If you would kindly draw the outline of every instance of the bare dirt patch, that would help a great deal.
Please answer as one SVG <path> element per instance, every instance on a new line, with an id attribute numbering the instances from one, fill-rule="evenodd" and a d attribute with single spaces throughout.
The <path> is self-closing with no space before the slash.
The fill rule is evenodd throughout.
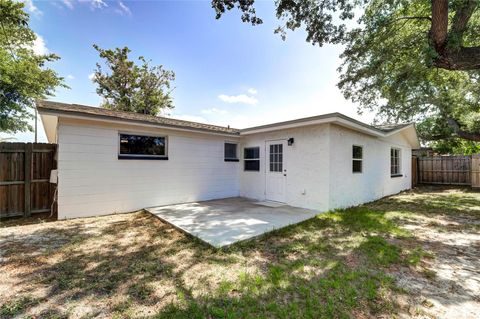
<path id="1" fill-rule="evenodd" d="M 414 240 L 427 254 L 418 264 L 413 271 L 403 271 L 394 274 L 397 279 L 397 285 L 408 291 L 407 313 L 403 317 L 417 316 L 428 318 L 478 318 L 480 313 L 480 193 L 462 189 L 440 188 L 430 187 L 398 195 L 390 199 L 398 203 L 400 209 L 416 206 L 415 214 L 407 219 L 402 220 L 401 225 L 414 234 Z"/>
<path id="2" fill-rule="evenodd" d="M 406 318 L 477 318 L 480 311 L 480 193 L 459 189 L 421 188 L 355 208 L 320 215 L 316 218 L 272 233 L 252 241 L 235 245 L 226 250 L 216 250 L 180 232 L 150 215 L 142 212 L 66 221 L 44 222 L 37 219 L 2 221 L 0 226 L 0 318 L 289 318 L 293 317 L 334 318 L 350 317 L 365 318 L 393 317 Z"/>

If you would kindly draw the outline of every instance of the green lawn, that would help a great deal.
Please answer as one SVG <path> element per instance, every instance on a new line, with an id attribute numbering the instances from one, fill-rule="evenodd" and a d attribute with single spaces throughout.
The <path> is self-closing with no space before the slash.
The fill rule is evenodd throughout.
<path id="1" fill-rule="evenodd" d="M 423 283 L 425 292 L 431 289 L 433 294 L 441 279 L 435 271 L 436 263 L 449 258 L 440 236 L 460 232 L 472 240 L 474 246 L 480 231 L 480 194 L 458 189 L 422 188 L 358 207 L 321 214 L 311 220 L 273 232 L 255 240 L 234 245 L 224 250 L 216 250 L 179 232 L 146 213 L 136 213 L 95 218 L 16 225 L 20 221 L 4 222 L 0 231 L 1 258 L 0 273 L 0 318 L 39 316 L 43 318 L 308 318 L 394 317 L 403 314 L 409 316 L 432 313 L 449 305 L 433 304 L 426 292 L 419 296 L 413 283 Z M 470 298 L 475 308 L 475 287 L 463 287 L 474 290 L 472 294 L 457 296 Z M 478 264 L 470 264 L 465 266 L 477 268 Z"/>

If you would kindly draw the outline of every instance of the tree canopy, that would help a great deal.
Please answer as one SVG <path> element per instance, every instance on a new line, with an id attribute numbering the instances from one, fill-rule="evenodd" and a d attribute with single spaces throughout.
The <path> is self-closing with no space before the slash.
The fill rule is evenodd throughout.
<path id="1" fill-rule="evenodd" d="M 157 115 L 162 109 L 174 107 L 171 95 L 171 81 L 175 80 L 175 75 L 173 71 L 166 70 L 161 66 L 151 66 L 149 61 L 141 56 L 138 59 L 142 65 L 138 65 L 129 59 L 128 54 L 132 51 L 127 47 L 113 49 L 115 50 L 103 49 L 96 45 L 93 47 L 98 51 L 101 58 L 105 60 L 105 64 L 110 72 L 104 72 L 101 64 L 97 62 L 97 67 L 95 72 L 93 81 L 98 85 L 96 92 L 103 98 L 103 102 L 102 106 L 109 109 L 153 115 Z"/>
<path id="2" fill-rule="evenodd" d="M 338 85 L 345 97 L 359 103 L 361 110 L 374 110 L 381 119 L 395 122 L 418 121 L 418 128 L 421 138 L 426 141 L 459 138 L 480 142 L 480 111 L 479 70 L 462 71 L 458 70 L 449 70 L 433 66 L 436 54 L 432 49 L 429 42 L 424 40 L 430 28 L 430 20 L 421 18 L 412 18 L 427 16 L 431 6 L 428 1 L 417 1 L 412 4 L 397 5 L 388 9 L 382 1 L 372 1 L 359 21 L 363 27 L 350 31 L 342 57 L 344 62 L 340 67 L 341 79 Z M 474 34 L 468 34 L 465 39 L 465 43 L 475 45 L 480 43 L 480 39 Z M 474 18 L 479 21 L 478 11 Z"/>
<path id="3" fill-rule="evenodd" d="M 0 0 L 0 132 L 13 133 L 20 131 L 33 130 L 29 122 L 33 117 L 32 112 L 36 99 L 43 99 L 47 96 L 52 95 L 56 87 L 63 86 L 63 78 L 59 77 L 57 73 L 51 69 L 46 67 L 47 63 L 59 59 L 58 55 L 52 54 L 38 55 L 32 50 L 34 42 L 37 37 L 33 31 L 28 27 L 29 15 L 23 11 L 24 3 L 7 0 Z"/>
<path id="4" fill-rule="evenodd" d="M 477 10 L 479 5 L 479 0 L 319 0 L 276 0 L 276 16 L 285 22 L 274 31 L 285 37 L 287 29 L 294 30 L 303 27 L 307 34 L 307 41 L 321 46 L 326 43 L 338 44 L 349 40 L 350 34 L 347 21 L 354 19 L 355 13 L 370 10 L 376 8 L 381 16 L 387 17 L 398 8 L 418 5 L 427 6 L 429 10 L 419 15 L 411 15 L 405 14 L 395 17 L 401 20 L 425 20 L 429 22 L 428 34 L 424 34 L 424 40 L 428 42 L 433 52 L 432 57 L 432 64 L 437 67 L 452 70 L 469 70 L 480 69 L 480 44 L 469 41 L 479 31 Z M 242 13 L 241 20 L 254 25 L 263 23 L 262 19 L 256 15 L 254 6 L 255 0 L 212 0 L 212 5 L 218 19 L 227 11 L 237 7 Z M 380 25 L 393 21 L 388 19 L 379 21 Z"/>
<path id="5" fill-rule="evenodd" d="M 480 13 L 478 0 L 307 0 L 303 1 L 279 0 L 275 3 L 277 17 L 284 21 L 284 25 L 276 29 L 284 38 L 286 29 L 295 30 L 304 26 L 307 34 L 307 41 L 321 46 L 326 43 L 341 44 L 345 47 L 342 57 L 343 61 L 339 69 L 341 78 L 338 85 L 345 97 L 360 104 L 360 111 L 367 110 L 375 111 L 380 121 L 406 122 L 414 120 L 419 122 L 418 128 L 422 139 L 426 141 L 441 140 L 455 142 L 458 138 L 473 141 L 480 141 Z M 218 17 L 237 6 L 242 12 L 242 20 L 256 25 L 263 22 L 256 15 L 253 0 L 213 0 L 212 5 Z M 355 14 L 360 15 L 356 23 L 347 21 L 354 19 Z"/>

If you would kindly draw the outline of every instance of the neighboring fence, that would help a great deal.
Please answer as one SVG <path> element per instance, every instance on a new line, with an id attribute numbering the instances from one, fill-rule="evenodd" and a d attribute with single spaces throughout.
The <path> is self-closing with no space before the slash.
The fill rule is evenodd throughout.
<path id="1" fill-rule="evenodd" d="M 47 212 L 51 210 L 56 184 L 50 184 L 49 179 L 51 170 L 56 168 L 56 162 L 55 158 L 56 144 L 30 143 L 0 143 L 0 217 L 23 216 L 29 216 L 34 213 Z"/>
<path id="2" fill-rule="evenodd" d="M 480 154 L 475 154 L 477 155 L 472 155 L 472 161 L 471 165 L 472 171 L 471 179 L 472 183 L 472 187 L 476 188 L 480 188 Z"/>
<path id="3" fill-rule="evenodd" d="M 417 179 L 419 184 L 437 184 L 460 185 L 472 185 L 472 177 L 477 181 L 478 173 L 472 171 L 472 156 L 435 156 L 433 157 L 418 157 L 415 164 L 411 166 L 416 165 Z M 415 157 L 412 160 L 413 163 L 415 161 Z M 412 178 L 414 177 L 412 173 Z"/>
<path id="4" fill-rule="evenodd" d="M 412 183 L 412 188 L 416 187 L 418 184 L 418 158 L 415 154 L 414 156 L 413 154 L 411 163 L 412 165 L 411 173 Z"/>

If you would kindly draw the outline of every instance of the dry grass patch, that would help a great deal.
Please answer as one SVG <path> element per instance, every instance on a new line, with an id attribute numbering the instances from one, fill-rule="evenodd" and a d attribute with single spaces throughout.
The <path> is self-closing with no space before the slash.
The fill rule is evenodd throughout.
<path id="1" fill-rule="evenodd" d="M 423 188 L 355 208 L 326 213 L 307 221 L 222 250 L 217 250 L 176 230 L 146 212 L 43 223 L 23 221 L 17 226 L 11 221 L 2 224 L 0 231 L 0 318 L 24 317 L 59 318 L 288 318 L 413 317 L 419 314 L 446 318 L 457 310 L 466 316 L 480 311 L 478 277 L 480 197 L 478 193 L 447 189 Z"/>

